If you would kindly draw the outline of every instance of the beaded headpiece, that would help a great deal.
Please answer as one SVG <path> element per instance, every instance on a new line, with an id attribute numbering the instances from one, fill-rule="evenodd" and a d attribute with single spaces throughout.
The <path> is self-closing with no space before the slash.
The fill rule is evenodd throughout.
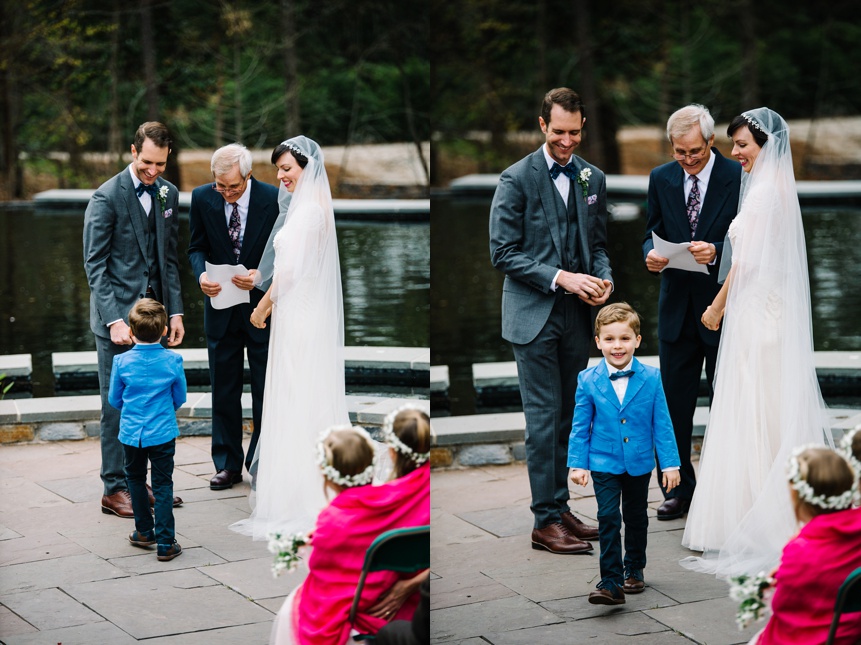
<path id="1" fill-rule="evenodd" d="M 743 113 L 742 115 L 751 126 L 758 130 L 763 131 L 763 130 L 759 123 L 753 119 L 754 118 L 747 113 Z"/>
<path id="2" fill-rule="evenodd" d="M 858 477 L 853 468 L 849 468 L 853 473 L 853 483 L 851 487 L 839 495 L 826 496 L 822 494 L 817 495 L 810 484 L 803 478 L 798 458 L 806 449 L 821 448 L 825 446 L 813 444 L 801 445 L 792 451 L 788 464 L 788 478 L 791 486 L 798 494 L 799 499 L 813 506 L 826 510 L 841 510 L 850 508 L 858 491 Z"/>
<path id="3" fill-rule="evenodd" d="M 370 436 L 362 427 L 346 425 L 338 425 L 326 429 L 320 436 L 317 446 L 317 463 L 324 477 L 336 485 L 346 488 L 365 485 L 371 483 L 374 473 L 374 466 L 373 462 L 360 473 L 353 475 L 345 475 L 336 469 L 327 459 L 325 441 L 333 431 L 352 430 L 358 434 L 367 442 L 374 454 L 373 444 Z"/>
<path id="4" fill-rule="evenodd" d="M 393 427 L 396 417 L 402 412 L 410 410 L 415 410 L 427 414 L 426 410 L 420 406 L 412 404 L 405 404 L 387 415 L 382 426 L 382 434 L 385 442 L 398 452 L 413 460 L 417 465 L 421 465 L 429 459 L 430 452 L 418 453 L 401 441 L 394 432 Z"/>

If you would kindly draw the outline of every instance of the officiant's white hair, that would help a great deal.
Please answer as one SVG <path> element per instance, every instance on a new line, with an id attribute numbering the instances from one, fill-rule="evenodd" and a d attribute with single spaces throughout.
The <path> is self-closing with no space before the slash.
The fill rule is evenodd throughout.
<path id="1" fill-rule="evenodd" d="M 691 104 L 674 112 L 669 118 L 667 124 L 667 136 L 671 144 L 674 136 L 680 136 L 686 134 L 694 125 L 699 125 L 703 137 L 707 142 L 714 133 L 714 119 L 706 107 L 699 104 Z"/>
<path id="2" fill-rule="evenodd" d="M 211 162 L 211 169 L 213 176 L 218 176 L 223 175 L 231 171 L 235 165 L 239 165 L 240 174 L 244 180 L 252 170 L 252 157 L 251 153 L 244 145 L 237 143 L 233 143 L 224 146 L 216 150 L 213 154 Z"/>

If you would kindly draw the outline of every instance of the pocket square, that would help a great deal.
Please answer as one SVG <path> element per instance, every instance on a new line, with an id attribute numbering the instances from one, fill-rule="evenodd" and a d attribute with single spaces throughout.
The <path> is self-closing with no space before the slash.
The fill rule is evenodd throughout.
<path id="1" fill-rule="evenodd" d="M 591 195 L 587 197 L 587 204 L 591 205 L 597 203 L 597 195 Z"/>
<path id="2" fill-rule="evenodd" d="M 170 209 L 168 209 L 163 212 L 163 216 L 164 218 L 168 218 L 172 216 L 173 210 L 171 207 Z"/>

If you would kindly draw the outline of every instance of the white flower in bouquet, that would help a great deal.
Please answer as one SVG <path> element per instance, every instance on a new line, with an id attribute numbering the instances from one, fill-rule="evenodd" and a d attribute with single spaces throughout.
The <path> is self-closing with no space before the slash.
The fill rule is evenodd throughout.
<path id="1" fill-rule="evenodd" d="M 274 554 L 275 558 L 272 567 L 273 577 L 277 577 L 285 571 L 292 571 L 297 568 L 299 560 L 298 549 L 308 543 L 308 539 L 306 535 L 302 533 L 289 534 L 283 537 L 281 533 L 270 533 L 268 547 L 269 552 Z"/>
<path id="2" fill-rule="evenodd" d="M 761 572 L 755 576 L 741 575 L 730 579 L 731 586 L 729 596 L 733 600 L 740 603 L 736 615 L 736 623 L 741 631 L 754 621 L 764 619 L 768 608 L 764 598 L 764 592 L 774 584 L 775 580 L 763 572 Z"/>

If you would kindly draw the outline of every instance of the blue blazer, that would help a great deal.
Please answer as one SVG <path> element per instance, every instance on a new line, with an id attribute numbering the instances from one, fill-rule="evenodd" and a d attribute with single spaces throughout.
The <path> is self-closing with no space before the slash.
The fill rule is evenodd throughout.
<path id="1" fill-rule="evenodd" d="M 147 447 L 164 444 L 179 435 L 175 411 L 186 402 L 186 383 L 182 356 L 157 344 L 135 345 L 131 350 L 115 356 L 113 361 L 108 399 L 110 404 L 121 411 L 119 441 L 124 444 L 137 447 Z"/>
<path id="2" fill-rule="evenodd" d="M 620 404 L 608 373 L 606 362 L 602 360 L 598 365 L 582 371 L 579 375 L 572 429 L 569 440 L 568 467 L 613 474 L 627 473 L 633 476 L 645 475 L 655 468 L 655 450 L 663 467 L 681 466 L 678 451 L 658 368 L 644 365 L 634 357 L 632 364 L 633 374 L 629 379 L 624 401 Z"/>

